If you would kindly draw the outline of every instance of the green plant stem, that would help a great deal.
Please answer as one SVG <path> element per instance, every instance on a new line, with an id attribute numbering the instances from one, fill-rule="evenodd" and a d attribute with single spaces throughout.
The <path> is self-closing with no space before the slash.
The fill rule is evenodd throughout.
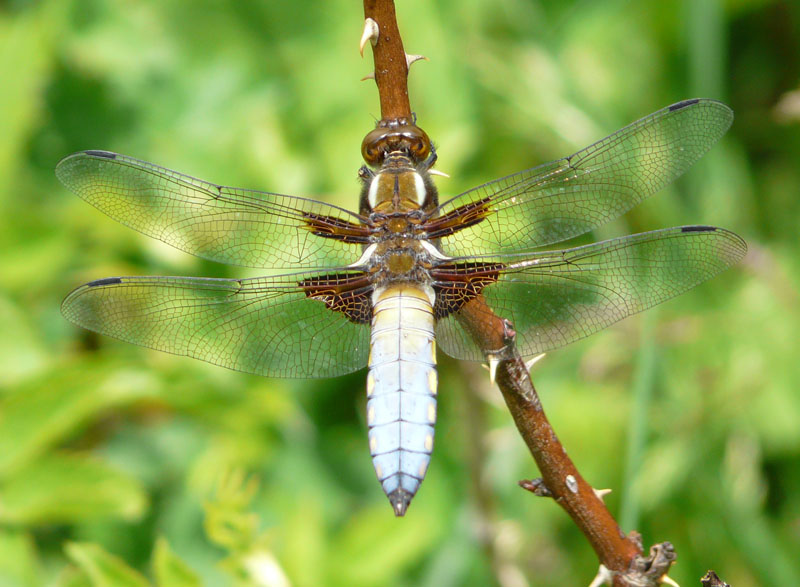
<path id="1" fill-rule="evenodd" d="M 640 500 L 635 488 L 635 483 L 643 460 L 649 425 L 649 414 L 655 384 L 657 348 L 653 332 L 659 313 L 658 309 L 654 309 L 643 316 L 638 358 L 636 363 L 633 384 L 633 401 L 629 419 L 626 462 L 624 474 L 620 518 L 620 525 L 623 530 L 636 528 L 639 520 Z"/>

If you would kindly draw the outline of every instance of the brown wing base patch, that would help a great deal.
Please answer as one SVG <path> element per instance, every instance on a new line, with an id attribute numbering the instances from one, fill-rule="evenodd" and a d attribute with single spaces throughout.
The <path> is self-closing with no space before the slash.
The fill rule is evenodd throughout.
<path id="1" fill-rule="evenodd" d="M 322 275 L 298 282 L 299 287 L 303 289 L 307 297 L 321 301 L 332 311 L 343 313 L 352 322 L 359 324 L 366 324 L 371 321 L 372 313 L 372 305 L 371 301 L 372 287 L 368 274 L 361 272 Z"/>
<path id="2" fill-rule="evenodd" d="M 433 219 L 423 225 L 422 229 L 425 233 L 427 239 L 435 239 L 448 236 L 463 229 L 474 225 L 482 221 L 493 212 L 490 207 L 490 198 L 486 198 L 463 205 L 442 216 Z"/>
<path id="3" fill-rule="evenodd" d="M 436 296 L 434 315 L 437 319 L 443 318 L 457 311 L 466 303 L 480 294 L 484 287 L 498 281 L 500 271 L 506 266 L 500 263 L 465 262 L 439 266 L 431 270 L 431 274 L 434 280 L 433 286 Z"/>
<path id="4" fill-rule="evenodd" d="M 307 226 L 302 227 L 317 236 L 339 240 L 346 243 L 359 244 L 366 244 L 370 242 L 371 231 L 369 227 L 353 223 L 334 216 L 321 215 L 309 212 L 302 212 Z"/>

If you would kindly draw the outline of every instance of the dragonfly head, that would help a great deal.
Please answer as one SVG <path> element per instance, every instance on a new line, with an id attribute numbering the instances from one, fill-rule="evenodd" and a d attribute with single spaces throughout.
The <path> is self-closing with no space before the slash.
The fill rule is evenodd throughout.
<path id="1" fill-rule="evenodd" d="M 362 155 L 368 166 L 381 168 L 376 173 L 364 166 L 359 174 L 363 184 L 360 211 L 364 216 L 374 212 L 384 214 L 434 209 L 438 204 L 438 196 L 435 187 L 427 172 L 436 160 L 435 151 L 427 134 L 412 121 L 406 119 L 380 120 L 377 127 L 366 135 L 362 143 Z"/>
<path id="2" fill-rule="evenodd" d="M 362 143 L 362 156 L 369 166 L 377 167 L 381 166 L 388 155 L 392 153 L 402 153 L 411 159 L 413 163 L 420 164 L 431 156 L 432 150 L 430 139 L 424 131 L 414 124 L 403 120 L 394 120 L 383 125 L 385 121 L 381 121 L 380 125 L 367 134 Z"/>

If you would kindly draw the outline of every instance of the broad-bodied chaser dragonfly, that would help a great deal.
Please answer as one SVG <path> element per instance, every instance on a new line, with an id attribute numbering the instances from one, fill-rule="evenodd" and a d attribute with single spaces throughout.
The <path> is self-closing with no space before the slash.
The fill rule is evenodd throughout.
<path id="1" fill-rule="evenodd" d="M 732 232 L 710 226 L 684 226 L 653 231 L 560 250 L 541 248 L 585 233 L 619 216 L 682 174 L 726 132 L 734 117 L 728 106 L 714 100 L 692 99 L 664 108 L 568 157 L 492 181 L 440 203 L 431 175 L 436 156 L 427 135 L 413 123 L 376 128 L 364 139 L 359 213 L 310 199 L 220 186 L 122 155 L 101 151 L 83 151 L 64 158 L 55 174 L 73 192 L 119 222 L 194 255 L 222 263 L 293 271 L 282 275 L 245 279 L 177 277 L 113 277 L 95 280 L 72 291 L 63 302 L 63 315 L 79 326 L 140 345 L 263 376 L 307 378 L 340 376 L 367 366 L 367 417 L 370 449 L 377 476 L 397 515 L 403 515 L 426 473 L 433 447 L 437 387 L 436 344 L 454 358 L 481 362 L 486 357 L 459 312 L 473 297 L 482 296 L 487 310 L 512 322 L 521 355 L 532 355 L 560 347 L 694 287 L 740 260 L 747 250 L 744 241 Z"/>

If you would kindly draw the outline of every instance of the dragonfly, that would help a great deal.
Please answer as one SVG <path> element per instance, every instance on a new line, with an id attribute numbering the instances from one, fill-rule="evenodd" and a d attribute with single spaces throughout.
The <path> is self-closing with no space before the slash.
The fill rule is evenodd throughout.
<path id="1" fill-rule="evenodd" d="M 461 361 L 486 361 L 486 354 L 461 310 L 480 297 L 482 311 L 511 321 L 521 356 L 537 355 L 587 336 L 618 321 L 693 288 L 739 261 L 746 254 L 746 242 L 729 230 L 702 225 L 667 228 L 553 251 L 551 245 L 582 235 L 619 216 L 684 173 L 728 130 L 734 117 L 730 107 L 711 99 L 692 99 L 670 105 L 571 155 L 482 185 L 441 202 L 433 179 L 436 154 L 426 133 L 410 120 L 373 129 L 363 141 L 358 213 L 312 199 L 217 185 L 117 153 L 89 150 L 69 155 L 58 164 L 55 174 L 67 188 L 115 220 L 188 253 L 220 263 L 277 270 L 283 273 L 244 279 L 189 277 L 107 277 L 79 286 L 63 300 L 62 314 L 78 326 L 141 346 L 195 358 L 227 368 L 269 377 L 324 378 L 343 375 L 366 367 L 368 445 L 377 476 L 396 516 L 403 516 L 426 474 L 433 448 L 437 388 L 436 348 Z"/>

